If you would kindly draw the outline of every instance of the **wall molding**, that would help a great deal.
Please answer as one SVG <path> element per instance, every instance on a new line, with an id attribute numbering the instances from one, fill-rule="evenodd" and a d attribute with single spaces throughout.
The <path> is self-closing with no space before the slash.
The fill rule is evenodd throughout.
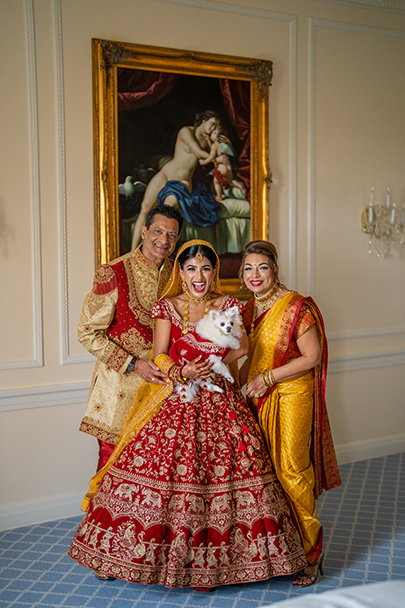
<path id="1" fill-rule="evenodd" d="M 38 524 L 49 521 L 75 516 L 84 515 L 81 510 L 81 506 L 85 490 L 82 493 L 50 498 L 44 500 L 34 501 L 3 507 L 0 508 L 0 531 L 12 529 L 23 526 Z"/>
<path id="2" fill-rule="evenodd" d="M 295 16 L 290 22 L 290 92 L 289 103 L 290 125 L 289 162 L 289 267 L 289 276 L 288 283 L 291 289 L 296 289 L 297 283 L 297 19 Z"/>
<path id="3" fill-rule="evenodd" d="M 405 327 L 399 327 L 397 328 L 391 328 L 372 330 L 344 331 L 327 333 L 327 337 L 328 341 L 347 339 L 372 338 L 377 337 L 387 337 L 392 335 L 396 335 L 405 333 Z"/>
<path id="4" fill-rule="evenodd" d="M 18 410 L 81 403 L 87 403 L 90 386 L 90 382 L 81 382 L 77 383 L 52 385 L 38 387 L 14 389 L 0 391 L 0 412 L 13 411 Z"/>
<path id="5" fill-rule="evenodd" d="M 222 2 L 214 2 L 210 0 L 155 0 L 155 1 L 167 4 L 174 4 L 193 8 L 206 9 L 212 11 L 223 12 L 247 16 L 257 17 L 265 19 L 272 19 L 280 21 L 289 21 L 297 18 L 293 15 L 288 13 L 276 12 L 265 9 L 252 8 L 238 5 L 221 3 Z"/>
<path id="6" fill-rule="evenodd" d="M 324 2 L 341 5 L 350 6 L 357 8 L 361 8 L 377 10 L 391 12 L 401 13 L 405 12 L 405 0 L 316 0 L 319 2 Z"/>
<path id="7" fill-rule="evenodd" d="M 66 384 L 48 385 L 44 386 L 12 389 L 0 391 L 0 412 L 13 411 L 17 410 L 82 403 L 87 403 L 90 386 L 90 382 L 79 382 Z M 351 372 L 361 370 L 405 365 L 405 349 L 400 350 L 389 350 L 329 357 L 328 372 L 333 373 Z"/>
<path id="8" fill-rule="evenodd" d="M 317 28 L 324 28 L 363 34 L 369 34 L 377 36 L 386 36 L 396 38 L 405 38 L 405 31 L 369 26 L 365 26 L 315 18 L 309 18 L 309 84 L 308 89 L 309 93 L 308 108 L 309 137 L 308 142 L 309 149 L 308 154 L 309 163 L 308 170 L 308 213 L 307 217 L 308 239 L 308 245 L 307 249 L 308 257 L 308 272 L 307 276 L 308 286 L 308 294 L 314 294 L 315 269 L 316 237 L 315 233 L 316 225 L 316 195 L 315 190 L 316 168 L 315 158 L 316 150 L 316 110 L 315 106 L 316 92 L 316 32 Z"/>
<path id="9" fill-rule="evenodd" d="M 398 435 L 377 439 L 367 440 L 350 444 L 343 444 L 335 447 L 337 457 L 339 465 L 377 457 L 386 456 L 393 454 L 405 452 L 405 434 Z"/>
<path id="10" fill-rule="evenodd" d="M 290 76 L 289 83 L 290 92 L 289 99 L 289 116 L 290 124 L 289 147 L 289 200 L 288 204 L 289 214 L 289 238 L 288 249 L 289 253 L 288 276 L 288 283 L 291 289 L 295 289 L 297 280 L 297 266 L 296 262 L 297 252 L 297 169 L 296 165 L 297 151 L 297 16 L 292 14 L 270 11 L 270 10 L 245 7 L 206 0 L 154 0 L 162 3 L 171 4 L 234 14 L 256 18 L 287 22 L 290 26 L 289 37 L 289 72 Z M 271 218 L 271 208 L 269 204 L 269 215 Z"/>
<path id="11" fill-rule="evenodd" d="M 328 367 L 328 373 L 333 373 L 350 372 L 367 369 L 390 367 L 398 365 L 405 365 L 405 349 L 401 350 L 381 351 L 369 353 L 364 353 L 330 357 Z"/>
<path id="12" fill-rule="evenodd" d="M 66 169 L 65 158 L 66 154 L 65 123 L 63 39 L 61 0 L 53 0 L 55 37 L 57 98 L 58 146 L 58 185 L 59 251 L 60 299 L 61 337 L 61 365 L 92 362 L 92 356 L 87 354 L 74 356 L 70 354 L 69 323 L 68 262 L 67 227 L 66 180 Z M 296 285 L 296 233 L 297 227 L 296 172 L 296 156 L 297 136 L 296 117 L 297 79 L 296 75 L 297 51 L 297 17 L 294 15 L 219 3 L 214 3 L 207 0 L 154 0 L 159 2 L 215 11 L 286 22 L 290 24 L 290 96 L 289 100 L 290 116 L 290 137 L 289 148 L 290 152 L 289 195 L 289 284 L 293 290 Z"/>
<path id="13" fill-rule="evenodd" d="M 39 152 L 37 94 L 37 74 L 35 40 L 35 30 L 33 8 L 33 0 L 24 0 L 26 35 L 27 70 L 28 90 L 29 116 L 30 175 L 31 203 L 31 240 L 33 299 L 33 359 L 0 362 L 0 369 L 17 369 L 37 367 L 43 367 L 42 304 L 41 248 L 40 202 L 39 173 Z"/>
<path id="14" fill-rule="evenodd" d="M 80 509 L 85 491 L 82 493 L 53 497 L 41 500 L 6 506 L 0 508 L 0 531 L 11 529 L 23 526 L 39 524 L 45 522 L 70 517 L 83 515 Z M 405 435 L 398 435 L 374 440 L 368 440 L 355 443 L 336 446 L 336 451 L 339 464 L 344 464 L 366 459 L 390 455 L 405 451 Z"/>
<path id="15" fill-rule="evenodd" d="M 66 175 L 66 148 L 65 125 L 65 102 L 64 79 L 63 38 L 61 0 L 53 0 L 54 23 L 55 37 L 56 101 L 57 131 L 57 147 L 58 221 L 59 243 L 59 273 L 60 281 L 59 285 L 60 303 L 60 339 L 61 351 L 60 356 L 62 365 L 68 364 L 85 363 L 94 361 L 94 357 L 89 354 L 72 356 L 70 352 L 68 272 L 67 216 Z"/>

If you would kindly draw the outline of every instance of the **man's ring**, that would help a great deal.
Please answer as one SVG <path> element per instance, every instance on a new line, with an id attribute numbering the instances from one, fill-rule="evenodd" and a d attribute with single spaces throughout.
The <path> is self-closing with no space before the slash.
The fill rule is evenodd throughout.
<path id="1" fill-rule="evenodd" d="M 155 378 L 156 377 L 152 376 L 151 381 L 152 382 L 154 382 Z"/>
<path id="2" fill-rule="evenodd" d="M 260 395 L 256 394 L 255 393 L 254 398 L 259 398 L 259 396 Z"/>

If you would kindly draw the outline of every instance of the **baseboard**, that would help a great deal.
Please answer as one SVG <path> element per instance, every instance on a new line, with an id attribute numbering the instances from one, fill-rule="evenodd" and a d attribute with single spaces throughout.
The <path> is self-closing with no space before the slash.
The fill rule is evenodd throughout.
<path id="1" fill-rule="evenodd" d="M 80 508 L 84 494 L 72 494 L 67 496 L 53 497 L 45 500 L 23 503 L 0 508 L 0 531 L 16 528 L 79 515 L 83 514 Z M 339 464 L 345 464 L 357 461 L 389 455 L 405 451 L 405 434 L 383 438 L 336 446 L 337 457 Z"/>
<path id="2" fill-rule="evenodd" d="M 339 464 L 344 464 L 403 452 L 405 452 L 405 434 L 402 434 L 378 439 L 373 439 L 349 444 L 337 445 L 335 446 L 337 457 Z"/>
<path id="3" fill-rule="evenodd" d="M 3 507 L 0 508 L 0 531 L 16 528 L 23 526 L 32 525 L 79 515 L 83 515 L 81 508 L 82 501 L 84 496 L 84 492 L 82 493 L 50 498 L 45 500 L 35 501 Z"/>

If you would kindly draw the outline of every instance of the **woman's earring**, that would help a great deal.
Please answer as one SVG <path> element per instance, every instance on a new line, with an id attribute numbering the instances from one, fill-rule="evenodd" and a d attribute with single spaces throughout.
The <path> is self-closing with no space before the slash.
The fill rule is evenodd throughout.
<path id="1" fill-rule="evenodd" d="M 185 293 L 188 291 L 187 285 L 184 279 L 181 279 L 182 292 Z"/>

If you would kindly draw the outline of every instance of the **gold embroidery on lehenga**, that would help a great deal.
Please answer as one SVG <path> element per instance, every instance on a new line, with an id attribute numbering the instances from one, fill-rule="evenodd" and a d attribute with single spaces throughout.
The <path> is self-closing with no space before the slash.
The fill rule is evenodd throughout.
<path id="1" fill-rule="evenodd" d="M 75 537 L 71 552 L 80 563 L 92 567 L 99 562 L 100 571 L 137 583 L 204 587 L 261 580 L 283 574 L 289 574 L 307 565 L 299 543 L 293 544 L 291 529 L 282 523 L 289 518 L 288 505 L 281 491 L 272 491 L 272 486 L 279 487 L 263 442 L 253 435 L 258 429 L 238 390 L 234 389 L 228 394 L 203 395 L 191 405 L 179 404 L 176 394 L 170 392 L 151 422 L 141 428 L 111 466 L 92 501 L 87 517 L 92 521 L 103 521 L 105 529 L 98 531 L 98 548 L 87 548 L 82 538 L 88 532 L 84 525 Z M 237 432 L 230 434 L 232 416 L 236 416 Z M 289 555 L 282 552 L 291 545 Z M 268 560 L 273 547 L 273 557 Z"/>

